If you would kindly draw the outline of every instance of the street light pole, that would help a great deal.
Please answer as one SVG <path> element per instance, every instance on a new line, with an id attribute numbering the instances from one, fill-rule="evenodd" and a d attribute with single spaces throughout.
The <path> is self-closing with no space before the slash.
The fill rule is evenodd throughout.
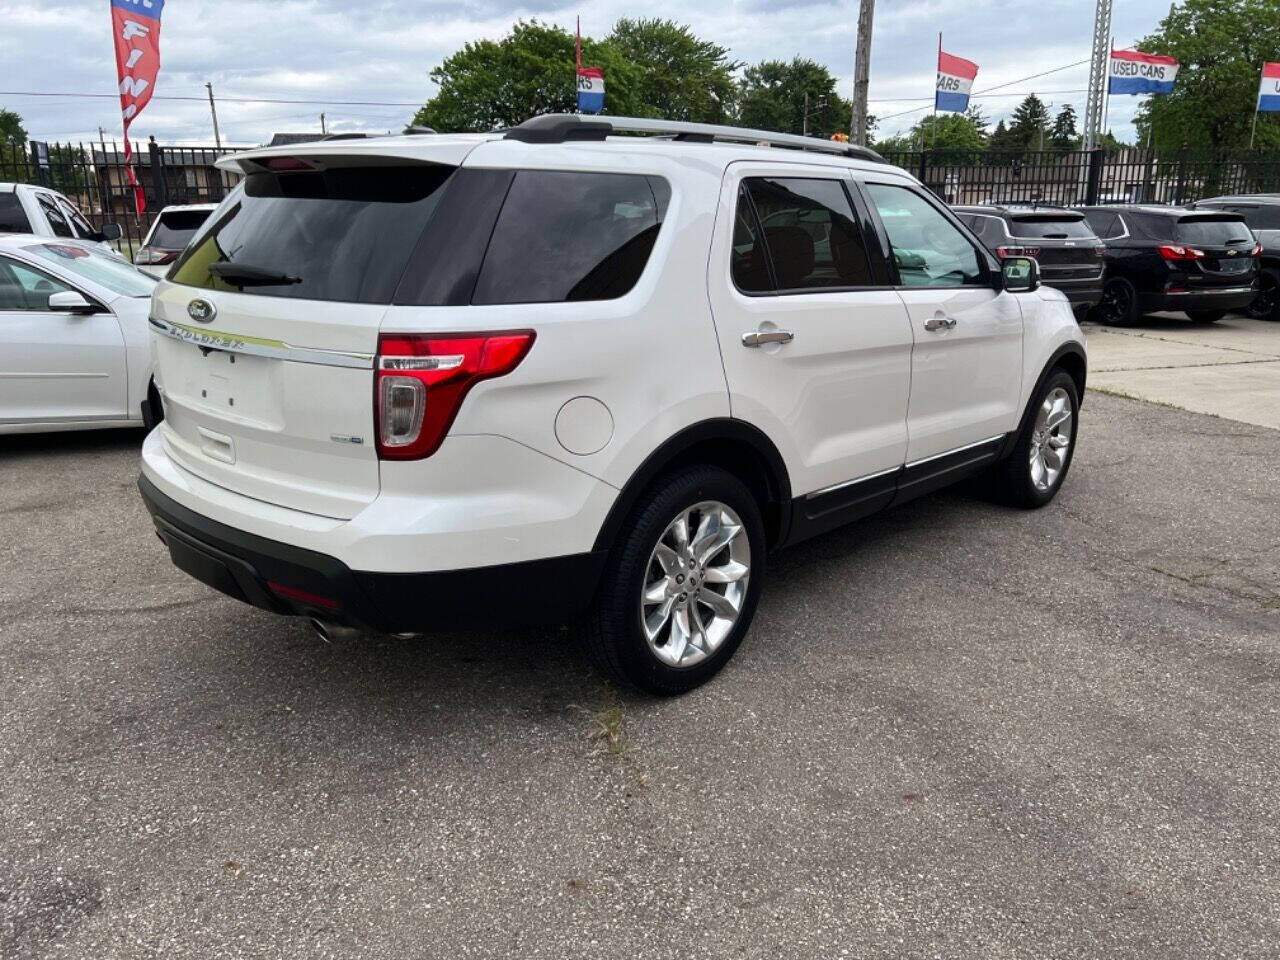
<path id="1" fill-rule="evenodd" d="M 850 141 L 857 145 L 866 146 L 868 138 L 868 110 L 869 64 L 874 8 L 874 0 L 861 0 L 858 21 L 855 61 L 854 92 L 850 132 Z"/>

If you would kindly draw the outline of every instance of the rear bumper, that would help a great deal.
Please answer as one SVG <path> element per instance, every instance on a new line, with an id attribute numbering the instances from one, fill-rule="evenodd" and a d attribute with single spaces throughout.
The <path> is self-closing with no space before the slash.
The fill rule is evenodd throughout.
<path id="1" fill-rule="evenodd" d="M 383 633 L 417 633 L 474 628 L 567 622 L 583 612 L 593 595 L 604 565 L 605 553 L 585 553 L 510 564 L 423 573 L 390 573 L 353 570 L 334 557 L 254 535 L 206 518 L 166 496 L 144 474 L 137 483 L 160 539 L 164 542 L 175 565 L 198 580 L 235 599 L 277 614 L 313 616 Z"/>
<path id="2" fill-rule="evenodd" d="M 1051 277 L 1041 277 L 1044 285 L 1058 290 L 1064 294 L 1073 307 L 1081 308 L 1093 306 L 1100 302 L 1102 296 L 1103 284 L 1102 276 L 1092 279 L 1072 279 L 1056 280 Z"/>
<path id="3" fill-rule="evenodd" d="M 1165 291 L 1157 293 L 1142 293 L 1138 304 L 1143 312 L 1171 311 L 1230 310 L 1243 309 L 1251 303 L 1257 293 L 1256 286 L 1251 283 L 1224 287 L 1189 288 L 1181 292 Z"/>

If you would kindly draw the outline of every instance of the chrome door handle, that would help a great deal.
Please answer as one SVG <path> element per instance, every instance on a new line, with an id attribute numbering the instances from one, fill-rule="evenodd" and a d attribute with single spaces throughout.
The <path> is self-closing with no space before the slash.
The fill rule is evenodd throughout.
<path id="1" fill-rule="evenodd" d="M 791 342 L 794 338 L 794 334 L 790 331 L 782 330 L 743 333 L 741 340 L 743 345 L 747 347 L 758 347 L 762 345 L 774 343 L 783 344 Z"/>
<path id="2" fill-rule="evenodd" d="M 954 318 L 950 318 L 940 314 L 938 314 L 924 321 L 924 328 L 928 331 L 934 332 L 942 330 L 949 330 L 954 328 L 957 322 Z"/>

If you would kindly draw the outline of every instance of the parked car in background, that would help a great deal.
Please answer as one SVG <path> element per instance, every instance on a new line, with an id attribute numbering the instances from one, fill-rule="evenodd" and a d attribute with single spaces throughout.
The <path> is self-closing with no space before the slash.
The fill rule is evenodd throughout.
<path id="1" fill-rule="evenodd" d="M 1106 272 L 1102 299 L 1090 317 L 1109 325 L 1133 324 L 1143 313 L 1159 311 L 1183 312 L 1195 323 L 1214 323 L 1233 310 L 1245 310 L 1255 298 L 1260 246 L 1240 214 L 1167 206 L 1124 204 L 1083 208 L 1086 220 L 1106 246 Z"/>
<path id="2" fill-rule="evenodd" d="M 0 234 L 13 233 L 82 240 L 98 244 L 112 256 L 120 256 L 111 243 L 121 237 L 122 231 L 118 224 L 108 223 L 100 230 L 94 228 L 74 204 L 63 194 L 43 186 L 21 183 L 0 183 Z"/>
<path id="3" fill-rule="evenodd" d="M 766 574 L 766 553 L 986 470 L 991 490 L 1019 507 L 1045 506 L 1058 492 L 1071 464 L 1086 376 L 1085 340 L 1062 293 L 1040 286 L 1034 259 L 995 260 L 921 183 L 864 148 L 761 131 L 628 118 L 544 115 L 505 132 L 329 141 L 248 151 L 218 162 L 247 176 L 158 284 L 150 317 L 166 420 L 144 441 L 140 490 L 176 566 L 228 595 L 279 614 L 313 617 L 322 633 L 351 628 L 410 634 L 515 622 L 578 622 L 599 665 L 618 679 L 660 694 L 688 690 L 716 674 L 749 630 Z M 666 136 L 609 136 L 619 130 Z"/>
<path id="4" fill-rule="evenodd" d="M 1239 214 L 1245 221 L 1262 247 L 1257 295 L 1247 309 L 1249 315 L 1257 319 L 1280 321 L 1280 193 L 1217 197 L 1197 202 L 1193 207 L 1197 210 L 1219 210 Z"/>
<path id="5" fill-rule="evenodd" d="M 0 434 L 73 429 L 153 425 L 161 415 L 160 400 L 153 386 L 148 311 L 155 280 L 122 260 L 82 241 L 26 235 L 0 236 Z"/>
<path id="6" fill-rule="evenodd" d="M 1041 282 L 1063 291 L 1078 315 L 1097 305 L 1102 296 L 1105 248 L 1080 212 L 1053 206 L 1011 205 L 957 206 L 953 208 L 959 219 L 973 230 L 990 252 L 1000 259 L 1023 256 L 1035 258 L 1039 262 Z"/>
<path id="7" fill-rule="evenodd" d="M 152 225 L 134 259 L 134 264 L 144 271 L 156 277 L 162 277 L 212 211 L 216 208 L 217 204 L 170 205 L 161 210 Z"/>

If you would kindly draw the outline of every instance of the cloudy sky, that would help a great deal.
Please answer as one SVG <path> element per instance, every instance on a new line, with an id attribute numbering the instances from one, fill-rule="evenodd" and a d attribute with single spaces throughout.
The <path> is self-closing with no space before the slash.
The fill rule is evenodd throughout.
<path id="1" fill-rule="evenodd" d="M 213 82 L 224 141 L 236 144 L 259 144 L 276 131 L 312 131 L 325 111 L 330 131 L 397 131 L 435 90 L 427 73 L 467 40 L 504 35 L 516 18 L 536 18 L 570 27 L 581 11 L 584 34 L 604 35 L 619 16 L 672 18 L 728 48 L 740 62 L 804 55 L 826 64 L 839 79 L 843 95 L 851 95 L 857 0 L 832 3 L 792 0 L 655 0 L 643 3 L 602 0 L 573 7 L 528 5 L 518 0 L 167 0 L 162 27 L 163 67 L 151 105 L 133 127 L 135 138 L 153 134 L 166 143 L 210 143 L 212 130 L 207 102 L 159 99 L 163 97 L 204 97 L 204 83 Z M 882 117 L 881 136 L 907 128 L 931 102 L 938 30 L 943 30 L 946 50 L 980 63 L 975 92 L 1088 59 L 1094 9 L 1090 0 L 878 0 L 871 70 L 871 112 Z M 18 111 L 32 137 L 49 140 L 94 139 L 101 125 L 109 138 L 119 130 L 108 0 L 0 0 L 0 106 Z M 1080 65 L 1007 86 L 977 101 L 993 121 L 1009 114 L 1024 93 L 1035 92 L 1056 108 L 1071 101 L 1082 116 L 1088 66 Z M 1118 47 L 1128 47 L 1152 30 L 1169 8 L 1167 0 L 1129 0 L 1117 6 L 1113 28 Z M 1132 135 L 1131 118 L 1138 99 L 1123 97 L 1110 106 L 1110 128 L 1123 139 Z"/>

